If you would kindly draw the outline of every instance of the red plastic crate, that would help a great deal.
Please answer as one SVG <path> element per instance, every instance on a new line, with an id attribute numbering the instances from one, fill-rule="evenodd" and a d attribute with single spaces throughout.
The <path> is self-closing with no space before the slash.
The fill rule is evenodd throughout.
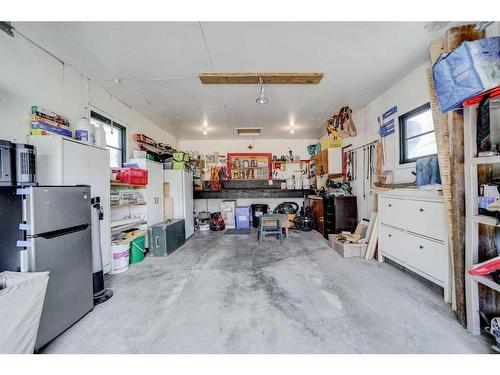
<path id="1" fill-rule="evenodd" d="M 121 168 L 118 174 L 117 178 L 119 182 L 136 185 L 147 185 L 148 181 L 148 171 L 144 169 L 136 168 Z"/>

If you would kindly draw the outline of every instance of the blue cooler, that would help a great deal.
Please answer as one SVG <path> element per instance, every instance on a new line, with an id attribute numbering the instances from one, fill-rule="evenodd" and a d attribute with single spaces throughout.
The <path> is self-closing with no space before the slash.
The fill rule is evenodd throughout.
<path id="1" fill-rule="evenodd" d="M 239 228 L 250 228 L 250 210 L 249 206 L 237 206 L 236 209 L 236 227 Z"/>

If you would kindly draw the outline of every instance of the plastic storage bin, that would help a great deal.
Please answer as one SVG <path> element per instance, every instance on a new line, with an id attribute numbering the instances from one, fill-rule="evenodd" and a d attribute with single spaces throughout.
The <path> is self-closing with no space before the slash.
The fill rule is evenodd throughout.
<path id="1" fill-rule="evenodd" d="M 239 228 L 250 228 L 250 211 L 249 206 L 237 206 L 236 209 L 236 227 Z"/>
<path id="2" fill-rule="evenodd" d="M 118 181 L 129 184 L 140 185 L 147 185 L 148 181 L 148 171 L 144 169 L 136 168 L 121 168 L 118 174 Z"/>

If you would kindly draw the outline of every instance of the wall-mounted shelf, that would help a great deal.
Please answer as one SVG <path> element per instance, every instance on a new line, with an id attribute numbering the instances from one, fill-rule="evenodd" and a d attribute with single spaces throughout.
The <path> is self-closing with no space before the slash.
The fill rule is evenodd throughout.
<path id="1" fill-rule="evenodd" d="M 471 159 L 471 163 L 475 165 L 486 164 L 491 164 L 500 163 L 500 156 L 491 156 L 485 157 L 487 156 L 483 157 L 472 157 Z"/>
<path id="2" fill-rule="evenodd" d="M 112 222 L 111 223 L 111 233 L 115 233 L 136 227 L 138 227 L 141 225 L 146 224 L 146 222 L 142 220 L 134 219 L 127 219 L 129 220 L 123 219 L 125 220 L 120 220 Z"/>
<path id="3" fill-rule="evenodd" d="M 491 277 L 487 276 L 471 276 L 472 279 L 478 283 L 479 283 L 497 291 L 498 292 L 500 292 L 500 284 L 496 283 Z"/>
<path id="4" fill-rule="evenodd" d="M 473 219 L 476 223 L 494 226 L 500 226 L 499 222 L 498 224 L 497 221 L 498 220 L 494 217 L 489 216 L 485 215 L 476 215 L 472 217 L 474 218 Z"/>
<path id="5" fill-rule="evenodd" d="M 125 207 L 138 206 L 143 206 L 147 204 L 145 203 L 134 203 L 132 204 L 116 205 L 111 205 L 111 208 Z"/>
<path id="6" fill-rule="evenodd" d="M 113 181 L 110 182 L 111 186 L 122 186 L 136 188 L 141 188 L 145 189 L 147 186 L 148 185 L 143 185 L 131 184 L 119 182 Z"/>
<path id="7" fill-rule="evenodd" d="M 479 214 L 478 203 L 478 198 L 479 194 L 478 187 L 481 183 L 478 176 L 478 166 L 500 163 L 500 156 L 482 157 L 477 157 L 476 135 L 477 131 L 476 118 L 477 104 L 469 106 L 464 106 L 464 150 L 466 221 L 465 250 L 466 279 L 466 295 L 467 327 L 473 334 L 477 335 L 481 334 L 479 292 L 479 285 L 483 285 L 496 291 L 500 292 L 500 286 L 490 276 L 472 276 L 466 271 L 477 264 L 480 258 L 479 253 L 480 234 L 479 225 L 486 225 L 496 227 L 500 227 L 500 225 L 495 217 Z"/>

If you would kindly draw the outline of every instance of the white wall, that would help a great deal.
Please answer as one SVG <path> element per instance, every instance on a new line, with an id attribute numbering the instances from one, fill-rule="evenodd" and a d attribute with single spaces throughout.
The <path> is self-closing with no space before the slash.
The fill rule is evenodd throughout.
<path id="1" fill-rule="evenodd" d="M 375 140 L 379 139 L 377 116 L 396 105 L 398 109 L 395 119 L 396 132 L 384 139 L 385 144 L 386 162 L 383 170 L 393 170 L 393 183 L 412 182 L 416 179 L 411 173 L 415 168 L 415 163 L 399 165 L 399 125 L 398 116 L 430 101 L 427 84 L 426 70 L 430 67 L 429 63 L 424 63 L 360 110 L 353 114 L 353 118 L 357 127 L 358 137 L 348 139 L 343 143 L 352 144 L 352 148 L 358 147 Z M 353 183 L 353 193 L 358 196 L 358 218 L 369 217 L 372 209 L 373 195 L 368 193 L 363 199 L 363 180 L 358 173 L 358 180 Z M 363 161 L 363 152 L 361 148 L 358 152 L 358 163 L 360 174 Z M 370 192 L 367 184 L 365 191 Z"/>
<path id="2" fill-rule="evenodd" d="M 127 126 L 129 138 L 129 156 L 135 147 L 134 142 L 130 140 L 133 133 L 144 133 L 159 141 L 177 146 L 177 139 L 134 110 L 130 108 L 112 96 L 99 86 L 92 82 L 88 86 L 88 80 L 72 67 L 62 63 L 25 39 L 18 35 L 13 38 L 4 33 L 0 33 L 0 138 L 20 142 L 25 142 L 30 131 L 30 109 L 32 105 L 38 105 L 67 117 L 72 124 L 76 124 L 89 100 L 91 107 L 102 113 L 111 117 Z"/>

